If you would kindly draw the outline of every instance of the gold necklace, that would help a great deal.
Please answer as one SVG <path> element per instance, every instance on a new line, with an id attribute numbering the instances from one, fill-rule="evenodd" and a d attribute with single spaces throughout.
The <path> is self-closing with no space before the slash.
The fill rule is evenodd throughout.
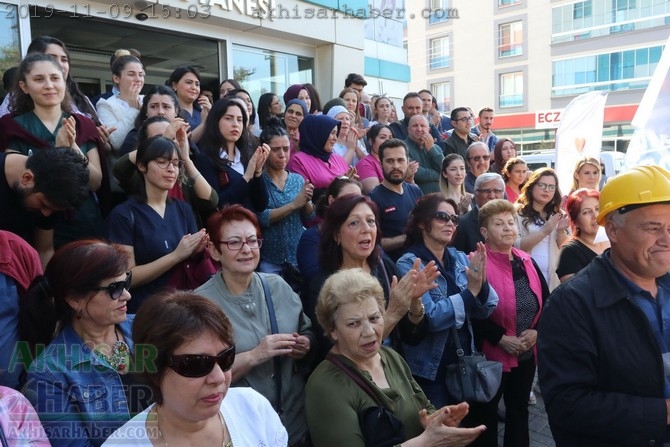
<path id="1" fill-rule="evenodd" d="M 165 447 L 169 447 L 169 445 L 161 430 L 160 425 L 158 414 L 158 407 L 157 405 L 152 409 L 155 414 L 156 426 L 159 437 L 162 440 Z M 232 439 L 226 442 L 226 432 L 227 432 L 225 423 L 222 415 L 219 410 L 219 419 L 221 423 L 222 427 L 223 436 L 222 447 L 233 447 Z"/>

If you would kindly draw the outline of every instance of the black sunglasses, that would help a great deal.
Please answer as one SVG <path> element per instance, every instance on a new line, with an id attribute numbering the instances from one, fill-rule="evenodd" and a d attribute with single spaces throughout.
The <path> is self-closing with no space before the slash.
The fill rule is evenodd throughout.
<path id="1" fill-rule="evenodd" d="M 182 376 L 192 378 L 199 378 L 208 375 L 213 369 L 217 362 L 222 371 L 227 371 L 232 368 L 235 358 L 235 344 L 233 346 L 227 349 L 217 356 L 194 354 L 172 355 L 168 356 L 166 365 Z"/>
<path id="2" fill-rule="evenodd" d="M 118 300 L 121 296 L 125 290 L 129 290 L 131 285 L 132 277 L 132 272 L 130 271 L 126 273 L 126 279 L 121 281 L 114 282 L 104 287 L 99 287 L 91 289 L 94 291 L 108 291 L 110 297 L 114 300 Z"/>
<path id="3" fill-rule="evenodd" d="M 446 224 L 450 221 L 455 225 L 458 225 L 459 220 L 459 216 L 456 214 L 451 215 L 446 212 L 440 211 L 439 211 L 435 213 L 434 218 Z"/>

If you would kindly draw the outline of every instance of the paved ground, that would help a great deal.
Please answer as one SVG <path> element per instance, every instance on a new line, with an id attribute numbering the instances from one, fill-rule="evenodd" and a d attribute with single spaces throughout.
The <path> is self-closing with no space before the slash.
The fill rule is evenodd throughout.
<path id="1" fill-rule="evenodd" d="M 541 394 L 537 393 L 536 392 L 537 404 L 529 406 L 529 427 L 531 442 L 531 447 L 555 447 L 549 426 L 543 400 Z M 498 423 L 499 432 L 499 445 L 503 446 L 503 436 L 505 424 L 500 422 Z"/>

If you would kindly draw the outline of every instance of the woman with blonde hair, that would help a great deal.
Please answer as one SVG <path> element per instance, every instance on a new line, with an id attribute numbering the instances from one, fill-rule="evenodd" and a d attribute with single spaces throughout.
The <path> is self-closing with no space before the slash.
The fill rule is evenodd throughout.
<path id="1" fill-rule="evenodd" d="M 594 157 L 585 156 L 577 160 L 573 173 L 573 182 L 572 184 L 571 193 L 581 188 L 599 190 L 599 186 L 601 174 L 601 169 L 599 160 Z"/>

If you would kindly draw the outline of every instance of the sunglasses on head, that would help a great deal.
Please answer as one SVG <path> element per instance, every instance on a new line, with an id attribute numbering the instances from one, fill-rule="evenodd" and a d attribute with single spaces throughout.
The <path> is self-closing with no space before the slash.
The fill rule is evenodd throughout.
<path id="1" fill-rule="evenodd" d="M 132 272 L 130 271 L 126 273 L 126 279 L 121 281 L 114 282 L 104 287 L 99 287 L 91 289 L 94 291 L 107 291 L 113 300 L 118 300 L 121 296 L 125 290 L 129 290 L 131 285 L 132 277 Z"/>
<path id="2" fill-rule="evenodd" d="M 213 369 L 216 362 L 224 373 L 232 368 L 235 358 L 235 345 L 227 349 L 217 356 L 197 354 L 169 355 L 167 361 L 167 365 L 177 373 L 182 376 L 192 378 L 199 378 L 208 375 Z"/>
<path id="3" fill-rule="evenodd" d="M 459 221 L 459 216 L 456 214 L 451 215 L 446 212 L 440 211 L 439 211 L 435 213 L 434 218 L 444 223 L 448 223 L 450 221 L 455 225 L 457 225 Z"/>

